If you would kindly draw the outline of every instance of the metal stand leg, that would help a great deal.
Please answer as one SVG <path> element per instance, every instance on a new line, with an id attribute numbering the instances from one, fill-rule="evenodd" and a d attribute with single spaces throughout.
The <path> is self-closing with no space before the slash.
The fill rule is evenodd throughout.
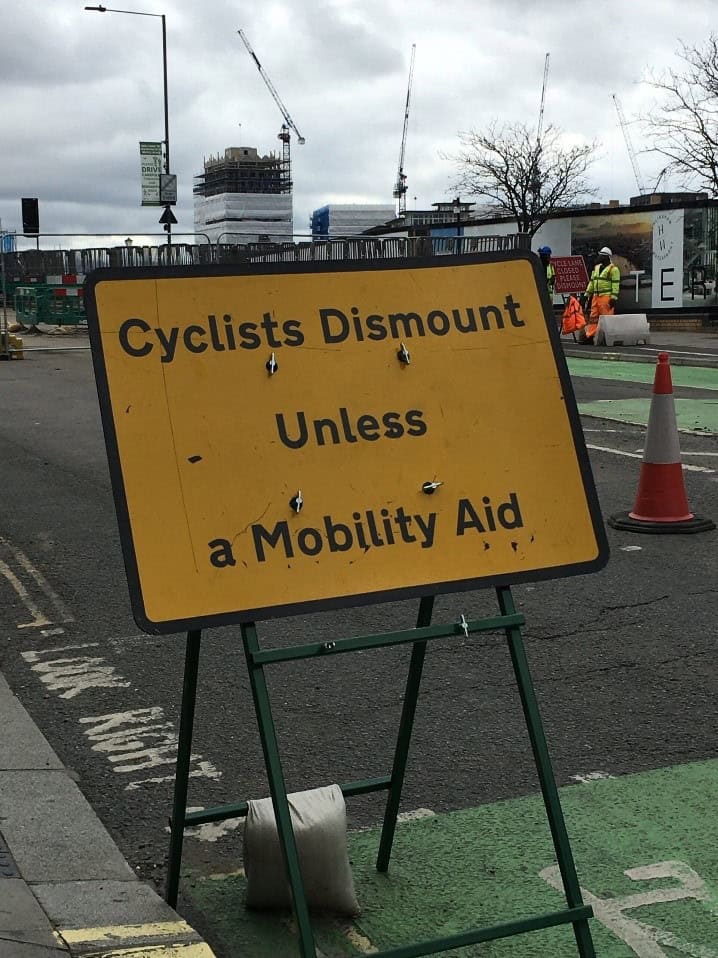
<path id="1" fill-rule="evenodd" d="M 391 779 L 382 830 L 376 867 L 380 873 L 388 870 L 403 786 L 407 762 L 426 650 L 427 642 L 414 642 L 411 658 L 393 763 Z M 434 605 L 434 596 L 426 596 L 421 598 L 417 621 L 417 628 L 430 626 Z"/>
<path id="2" fill-rule="evenodd" d="M 176 770 L 168 865 L 166 900 L 173 909 L 177 904 L 187 803 L 187 798 L 197 684 L 201 631 L 188 631 L 187 638 L 180 723 Z"/>
<path id="3" fill-rule="evenodd" d="M 535 761 L 567 902 L 570 908 L 583 906 L 581 892 L 545 737 L 519 626 L 506 628 L 511 658 Z M 584 919 L 572 923 L 581 958 L 596 958 L 588 921 Z M 516 610 L 510 588 L 504 587 L 496 590 L 502 615 L 514 614 Z"/>
<path id="4" fill-rule="evenodd" d="M 244 647 L 261 741 L 281 847 L 283 853 L 294 906 L 294 911 L 299 934 L 301 958 L 316 958 L 316 950 L 301 873 L 276 735 L 263 666 L 254 664 L 253 655 L 259 648 L 255 625 L 251 623 L 241 626 Z"/>

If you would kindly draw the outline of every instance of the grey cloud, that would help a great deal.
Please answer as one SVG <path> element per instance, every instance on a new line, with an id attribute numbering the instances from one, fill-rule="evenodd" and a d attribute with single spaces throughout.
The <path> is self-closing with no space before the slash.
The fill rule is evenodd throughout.
<path id="1" fill-rule="evenodd" d="M 613 3 L 505 0 L 300 0 L 248 5 L 235 0 L 174 0 L 167 4 L 171 161 L 178 178 L 180 201 L 176 211 L 182 227 L 192 228 L 192 178 L 201 171 L 203 157 L 232 145 L 254 145 L 264 152 L 276 149 L 281 116 L 236 31 L 242 27 L 308 143 L 302 148 L 293 143 L 296 228 L 304 231 L 310 211 L 333 197 L 362 197 L 375 202 L 390 202 L 399 149 L 410 47 L 418 44 L 406 158 L 410 202 L 424 206 L 446 198 L 453 169 L 440 153 L 456 149 L 458 130 L 483 127 L 492 117 L 536 123 L 545 51 L 552 52 L 545 118 L 573 136 L 604 141 L 593 172 L 602 198 L 625 197 L 636 190 L 610 93 L 618 92 L 629 120 L 644 111 L 651 94 L 638 83 L 648 67 L 659 69 L 669 63 L 680 37 L 689 43 L 701 42 L 712 25 L 713 0 L 684 0 L 679 9 L 665 2 Z M 84 0 L 0 0 L 0 78 L 3 94 L 2 148 L 0 152 L 0 212 L 4 225 L 18 225 L 20 196 L 38 194 L 45 227 L 134 232 L 155 229 L 156 211 L 139 207 L 139 140 L 163 137 L 160 22 L 122 15 L 84 13 Z M 608 66 L 598 54 L 595 38 L 608 27 L 612 38 Z M 631 131 L 638 151 L 642 145 L 637 124 Z M 152 10 L 154 3 L 129 3 Z"/>

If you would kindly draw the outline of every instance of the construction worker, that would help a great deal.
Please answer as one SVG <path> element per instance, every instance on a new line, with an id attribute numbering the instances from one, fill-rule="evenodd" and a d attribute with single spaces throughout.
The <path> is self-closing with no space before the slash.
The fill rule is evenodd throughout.
<path id="1" fill-rule="evenodd" d="M 599 316 L 604 315 L 613 315 L 620 291 L 620 281 L 621 277 L 619 268 L 612 263 L 612 250 L 605 246 L 599 251 L 598 260 L 593 270 L 586 290 L 582 297 L 582 305 L 585 310 L 590 302 L 590 313 L 589 320 L 582 335 L 582 341 L 593 340 L 598 328 Z"/>
<path id="2" fill-rule="evenodd" d="M 552 251 L 550 247 L 546 246 L 542 246 L 538 251 L 539 256 L 546 271 L 546 280 L 549 297 L 553 300 L 555 289 L 556 275 L 554 266 L 551 263 L 551 257 Z"/>

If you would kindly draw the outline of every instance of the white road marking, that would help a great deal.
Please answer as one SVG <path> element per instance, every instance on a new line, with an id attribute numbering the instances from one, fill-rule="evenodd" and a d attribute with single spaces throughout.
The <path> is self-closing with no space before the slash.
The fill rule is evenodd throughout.
<path id="1" fill-rule="evenodd" d="M 244 825 L 245 818 L 241 817 L 216 822 L 212 822 L 186 828 L 185 833 L 185 837 L 193 838 L 199 840 L 213 843 Z M 188 806 L 186 811 L 191 812 L 203 811 L 205 806 Z M 170 826 L 165 826 L 165 832 L 170 833 L 171 831 Z"/>
<path id="2" fill-rule="evenodd" d="M 583 775 L 578 775 L 570 776 L 570 779 L 579 783 L 584 784 L 593 781 L 611 779 L 615 777 L 609 773 L 601 771 L 594 771 Z"/>
<path id="3" fill-rule="evenodd" d="M 668 349 L 664 347 L 655 347 L 645 346 L 639 350 L 635 350 L 631 347 L 623 347 L 620 352 L 613 350 L 608 346 L 607 351 L 603 351 L 593 354 L 599 356 L 620 356 L 633 358 L 650 353 L 669 352 L 672 358 L 705 358 L 716 359 L 716 352 L 691 351 L 675 349 Z M 573 345 L 573 341 L 562 337 L 564 342 L 569 346 Z M 571 359 L 578 358 L 582 358 L 572 356 Z"/>
<path id="4" fill-rule="evenodd" d="M 63 690 L 58 697 L 70 700 L 88 689 L 105 688 L 128 688 L 131 683 L 118 676 L 114 666 L 105 665 L 105 659 L 100 656 L 62 656 L 46 660 L 41 657 L 52 654 L 98 647 L 98 642 L 69 645 L 57 648 L 22 652 L 21 656 L 31 667 L 32 671 L 39 675 L 41 681 L 51 691 Z"/>
<path id="5" fill-rule="evenodd" d="M 222 773 L 215 768 L 210 761 L 198 760 L 195 768 L 191 768 L 188 778 L 206 778 L 212 780 L 216 780 L 220 778 Z M 123 790 L 130 791 L 138 790 L 144 786 L 149 785 L 160 784 L 175 781 L 175 775 L 158 776 L 136 779 L 126 785 Z"/>
<path id="6" fill-rule="evenodd" d="M 74 618 L 65 604 L 49 584 L 45 578 L 34 566 L 23 552 L 15 547 L 6 539 L 0 536 L 0 546 L 6 554 L 7 562 L 0 560 L 0 572 L 8 580 L 33 617 L 33 622 L 18 625 L 18 628 L 35 627 L 52 624 L 53 620 L 49 619 L 45 613 L 40 611 L 39 604 L 35 602 L 26 586 L 22 583 L 20 569 L 30 578 L 53 607 L 56 621 L 65 622 L 72 622 Z M 17 575 L 10 566 L 11 561 L 20 568 Z"/>
<path id="7" fill-rule="evenodd" d="M 234 831 L 243 824 L 244 818 L 234 818 L 212 823 L 189 827 L 184 833 L 189 837 L 202 841 L 213 843 L 228 834 Z M 397 817 L 398 824 L 416 821 L 430 817 L 434 817 L 436 813 L 432 810 L 427 808 L 419 808 L 401 813 Z M 203 805 L 198 807 L 188 807 L 187 811 L 204 811 Z M 165 831 L 170 832 L 169 827 L 165 827 Z M 167 780 L 173 780 L 172 776 Z"/>
<path id="8" fill-rule="evenodd" d="M 167 721 L 163 708 L 157 706 L 80 718 L 80 724 L 89 727 L 83 730 L 94 752 L 104 753 L 116 773 L 131 774 L 147 769 L 165 766 L 174 766 L 176 762 L 178 738 L 173 722 Z M 190 761 L 190 778 L 201 777 L 216 780 L 220 778 L 222 773 L 199 755 L 192 753 Z M 126 790 L 135 790 L 139 785 L 173 780 L 174 776 L 169 775 L 158 778 L 148 777 L 132 781 L 126 786 Z"/>
<path id="9" fill-rule="evenodd" d="M 649 352 L 656 353 L 669 351 L 671 357 L 693 357 L 716 358 L 716 354 L 709 352 L 685 351 L 674 349 L 667 350 L 667 349 L 659 347 L 644 347 L 642 351 L 638 352 L 629 353 L 629 355 L 641 355 L 641 353 Z M 619 353 L 614 353 L 611 355 L 619 355 Z"/>
<path id="10" fill-rule="evenodd" d="M 178 740 L 173 723 L 166 720 L 162 708 L 153 708 L 80 718 L 80 725 L 94 724 L 96 728 L 84 730 L 95 752 L 105 753 L 115 772 L 125 774 L 175 764 Z M 99 648 L 100 642 L 87 642 L 22 652 L 21 656 L 48 689 L 59 694 L 59 698 L 72 699 L 90 689 L 125 689 L 131 686 L 103 656 L 86 654 L 70 655 L 65 653 Z M 34 600 L 25 584 L 8 563 L 0 559 L 0 572 L 10 584 L 32 617 L 32 622 L 19 624 L 18 628 L 42 627 L 41 634 L 44 638 L 65 634 L 63 627 L 45 628 L 53 625 Z M 75 619 L 47 581 L 24 554 L 0 536 L 0 545 L 32 580 L 52 606 L 59 622 L 71 622 Z M 197 754 L 192 754 L 189 777 L 200 777 L 217 780 L 222 774 L 214 765 Z M 134 790 L 144 785 L 174 781 L 173 774 L 136 779 L 125 786 L 126 790 Z"/>
<path id="11" fill-rule="evenodd" d="M 6 540 L 0 537 L 0 544 L 11 550 L 17 561 L 22 567 L 33 579 L 54 607 L 57 615 L 57 620 L 61 622 L 74 622 L 74 617 L 59 596 L 52 588 L 44 577 L 32 564 L 26 555 L 22 552 L 14 547 Z"/>
<path id="12" fill-rule="evenodd" d="M 23 584 L 5 562 L 0 559 L 0 572 L 9 583 L 23 603 L 28 612 L 32 617 L 32 621 L 27 623 L 21 623 L 17 625 L 17 629 L 31 628 L 45 626 L 52 624 L 50 620 L 46 618 L 44 614 L 33 601 L 28 591 Z"/>
<path id="13" fill-rule="evenodd" d="M 718 457 L 718 452 L 689 451 L 681 450 L 682 456 L 697 456 L 714 457 Z"/>
<path id="14" fill-rule="evenodd" d="M 235 830 L 244 824 L 244 819 L 235 818 L 213 823 L 208 823 L 193 827 L 186 831 L 186 836 L 207 842 L 213 843 Z"/>
<path id="15" fill-rule="evenodd" d="M 616 434 L 622 432 L 621 430 L 608 428 L 604 429 L 594 428 L 584 428 L 583 431 L 585 433 L 591 432 L 592 433 L 611 433 Z"/>
<path id="16" fill-rule="evenodd" d="M 631 552 L 638 551 L 642 551 L 643 547 L 635 545 L 629 545 L 620 547 L 620 551 Z"/>
<path id="17" fill-rule="evenodd" d="M 591 444 L 586 444 L 586 449 L 637 459 L 642 459 L 642 454 L 632 452 L 608 447 L 599 446 Z M 689 471 L 714 474 L 715 470 L 707 467 L 685 464 L 683 464 L 683 469 Z"/>
<path id="18" fill-rule="evenodd" d="M 624 874 L 633 881 L 646 881 L 673 878 L 678 879 L 678 886 L 657 888 L 622 898 L 600 899 L 581 887 L 584 903 L 592 906 L 595 918 L 620 940 L 629 946 L 638 958 L 669 958 L 669 953 L 659 946 L 664 945 L 691 958 L 718 958 L 718 952 L 704 945 L 687 942 L 666 929 L 658 928 L 623 914 L 628 910 L 660 904 L 692 899 L 704 903 L 712 914 L 717 914 L 716 904 L 706 883 L 689 865 L 678 861 L 666 861 L 626 870 Z M 563 886 L 559 868 L 552 866 L 541 871 L 538 875 L 557 890 L 563 892 Z"/>
<path id="19" fill-rule="evenodd" d="M 427 808 L 419 808 L 414 810 L 403 812 L 397 815 L 397 823 L 403 823 L 415 821 L 430 817 L 434 817 L 436 813 L 432 810 Z"/>

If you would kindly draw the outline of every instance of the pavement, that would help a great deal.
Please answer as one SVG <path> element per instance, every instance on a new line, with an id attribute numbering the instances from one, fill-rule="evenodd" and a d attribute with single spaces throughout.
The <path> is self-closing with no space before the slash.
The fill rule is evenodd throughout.
<path id="1" fill-rule="evenodd" d="M 0 838 L 0 958 L 102 958 L 212 958 L 213 952 L 198 933 L 161 899 L 151 884 L 140 881 L 79 789 L 72 770 L 65 767 L 0 674 Z M 598 347 L 576 344 L 570 336 L 561 338 L 566 355 L 599 361 L 655 362 L 658 351 L 670 351 L 672 365 L 718 367 L 718 331 L 694 332 L 663 331 L 652 333 L 650 345 L 635 347 Z M 38 334 L 20 334 L 26 359 L 36 350 L 90 349 L 86 329 L 58 333 L 42 326 Z"/>
<path id="2" fill-rule="evenodd" d="M 65 767 L 7 684 L 0 675 L 0 844 L 0 957 L 5 958 L 97 958 L 121 955 L 125 958 L 213 958 L 213 952 L 200 936 L 145 883 L 139 880 L 80 791 L 71 770 Z"/>
<path id="3" fill-rule="evenodd" d="M 181 958 L 213 958 L 213 952 L 198 933 L 161 898 L 150 884 L 140 881 L 81 792 L 72 770 L 65 767 L 0 673 L 0 897 L 0 958 Z M 35 350 L 90 349 L 86 329 L 70 327 L 60 332 L 42 325 L 35 334 L 20 333 L 24 357 Z M 7 311 L 8 327 L 15 321 L 11 310 Z"/>
<path id="4" fill-rule="evenodd" d="M 669 351 L 671 366 L 717 367 L 718 363 L 718 326 L 714 331 L 707 329 L 696 331 L 658 330 L 651 332 L 649 344 L 633 346 L 595 346 L 591 344 L 580 344 L 570 335 L 561 337 L 564 354 L 568 357 L 618 362 L 632 362 L 655 363 L 658 352 Z"/>

